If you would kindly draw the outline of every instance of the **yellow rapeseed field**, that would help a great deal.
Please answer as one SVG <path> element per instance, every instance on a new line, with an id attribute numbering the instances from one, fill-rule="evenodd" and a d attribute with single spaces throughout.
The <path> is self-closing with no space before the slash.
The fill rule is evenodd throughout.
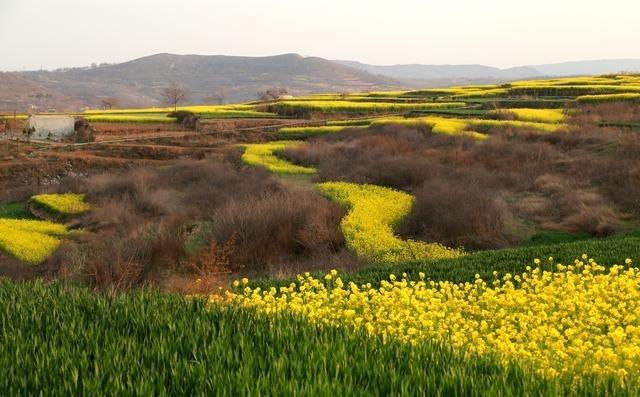
<path id="1" fill-rule="evenodd" d="M 498 129 L 517 129 L 535 131 L 543 133 L 553 133 L 562 131 L 567 128 L 567 124 L 511 120 L 472 119 L 452 118 L 448 118 L 432 116 L 427 117 L 407 118 L 382 118 L 374 120 L 370 125 L 390 124 L 395 125 L 418 126 L 422 125 L 430 127 L 433 133 L 457 136 L 468 136 L 477 140 L 486 140 L 488 137 L 485 132 L 489 133 Z"/>
<path id="2" fill-rule="evenodd" d="M 69 234 L 64 225 L 54 223 L 45 221 L 16 219 L 0 219 L 0 249 L 22 261 L 33 263 L 39 263 L 45 260 L 60 244 L 60 237 L 67 235 Z"/>
<path id="3" fill-rule="evenodd" d="M 345 238 L 347 246 L 356 256 L 377 262 L 394 263 L 415 259 L 426 259 L 451 258 L 464 254 L 459 250 L 450 249 L 436 243 L 428 243 L 410 240 L 403 240 L 395 235 L 393 229 L 399 221 L 407 215 L 411 209 L 414 199 L 410 194 L 379 186 L 371 185 L 361 185 L 343 182 L 326 182 L 318 185 L 319 189 L 329 198 L 336 201 L 349 211 L 341 222 L 341 228 Z"/>
<path id="4" fill-rule="evenodd" d="M 437 340 L 469 356 L 489 354 L 495 355 L 505 364 L 514 362 L 545 377 L 605 377 L 612 376 L 626 382 L 634 382 L 640 374 L 640 269 L 632 267 L 629 259 L 625 266 L 613 266 L 608 270 L 584 256 L 570 265 L 553 264 L 553 258 L 549 258 L 549 268 L 554 267 L 554 271 L 542 270 L 539 261 L 522 274 L 506 274 L 500 279 L 496 273 L 494 280 L 482 280 L 477 275 L 474 283 L 430 282 L 421 272 L 419 280 L 408 280 L 405 275 L 392 275 L 377 288 L 367 285 L 345 284 L 334 269 L 321 282 L 307 273 L 289 286 L 265 290 L 248 288 L 248 279 L 234 282 L 235 289 L 226 293 L 226 301 L 271 315 L 284 312 L 300 315 L 317 324 L 331 324 L 365 329 L 369 333 L 414 344 L 426 340 Z M 211 301 L 219 301 L 220 297 L 212 296 Z"/>
<path id="5" fill-rule="evenodd" d="M 565 120 L 565 114 L 563 109 L 542 109 L 520 108 L 516 108 L 512 109 L 498 109 L 489 113 L 507 113 L 513 115 L 517 121 L 525 121 L 556 124 L 561 123 Z"/>
<path id="6" fill-rule="evenodd" d="M 315 174 L 315 169 L 296 165 L 276 157 L 275 152 L 290 147 L 300 144 L 300 142 L 292 141 L 275 141 L 261 144 L 249 144 L 239 145 L 245 149 L 241 158 L 245 164 L 257 166 L 262 166 L 274 173 L 295 175 L 296 174 L 307 174 L 305 175 Z"/>
<path id="7" fill-rule="evenodd" d="M 44 194 L 36 195 L 31 198 L 34 202 L 55 213 L 65 215 L 70 215 L 79 214 L 87 211 L 91 208 L 84 200 L 84 194 L 66 193 L 64 194 Z"/>

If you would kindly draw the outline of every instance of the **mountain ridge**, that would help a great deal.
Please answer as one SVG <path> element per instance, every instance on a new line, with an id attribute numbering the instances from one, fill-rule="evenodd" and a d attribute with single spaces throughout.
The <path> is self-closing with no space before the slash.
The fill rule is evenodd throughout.
<path id="1" fill-rule="evenodd" d="M 262 57 L 158 53 L 119 63 L 89 67 L 60 69 L 51 71 L 0 72 L 0 111 L 11 111 L 19 105 L 22 111 L 36 106 L 41 109 L 75 110 L 84 107 L 97 107 L 104 98 L 116 98 L 119 106 L 125 107 L 161 105 L 160 90 L 172 81 L 185 86 L 190 93 L 189 100 L 193 103 L 203 103 L 225 87 L 228 91 L 227 100 L 231 102 L 254 100 L 258 92 L 276 86 L 287 87 L 294 96 L 322 92 L 369 91 L 438 87 L 468 84 L 497 83 L 522 79 L 610 73 L 625 71 L 640 71 L 640 59 L 619 59 L 578 61 L 515 67 L 503 69 L 479 64 L 461 65 L 431 65 L 419 64 L 371 65 L 355 61 L 334 61 L 322 58 L 291 53 Z"/>

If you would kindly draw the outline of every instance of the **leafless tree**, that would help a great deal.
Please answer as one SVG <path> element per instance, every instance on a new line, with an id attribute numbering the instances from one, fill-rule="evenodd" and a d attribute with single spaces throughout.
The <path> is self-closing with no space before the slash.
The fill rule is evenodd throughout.
<path id="1" fill-rule="evenodd" d="M 176 111 L 178 104 L 186 99 L 188 94 L 186 88 L 172 81 L 168 86 L 162 89 L 160 93 L 166 103 L 174 107 L 174 111 Z"/>
<path id="2" fill-rule="evenodd" d="M 102 98 L 100 104 L 101 102 L 101 107 L 105 109 L 111 109 L 115 106 L 117 106 L 119 102 L 118 99 L 114 98 Z"/>
<path id="3" fill-rule="evenodd" d="M 261 101 L 272 101 L 280 99 L 283 96 L 288 94 L 288 89 L 285 87 L 274 87 L 258 93 L 258 99 Z"/>
<path id="4" fill-rule="evenodd" d="M 229 88 L 227 87 L 222 87 L 214 92 L 211 96 L 207 97 L 204 98 L 206 103 L 207 102 L 211 102 L 216 103 L 219 105 L 221 105 L 225 103 L 229 95 Z"/>

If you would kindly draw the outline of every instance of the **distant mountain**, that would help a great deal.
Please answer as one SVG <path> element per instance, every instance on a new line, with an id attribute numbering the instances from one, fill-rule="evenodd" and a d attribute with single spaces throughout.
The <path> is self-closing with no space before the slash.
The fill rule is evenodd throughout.
<path id="1" fill-rule="evenodd" d="M 304 57 L 294 54 L 263 57 L 176 55 L 163 53 L 145 57 L 118 64 L 110 64 L 92 67 L 63 69 L 54 71 L 37 71 L 0 73 L 0 111 L 12 110 L 17 102 L 21 107 L 56 108 L 60 110 L 71 110 L 86 106 L 98 106 L 103 98 L 117 99 L 117 107 L 161 105 L 160 90 L 173 81 L 188 88 L 190 103 L 203 103 L 223 88 L 228 88 L 228 102 L 255 100 L 258 92 L 274 86 L 287 87 L 292 95 L 325 92 L 361 91 L 438 87 L 479 83 L 496 83 L 514 80 L 541 77 L 615 73 L 623 71 L 640 71 L 640 60 L 628 59 L 571 62 L 555 64 L 526 66 L 504 69 L 481 65 L 370 65 L 353 61 L 332 61 L 315 57 Z"/>
<path id="2" fill-rule="evenodd" d="M 404 82 L 388 77 L 373 75 L 369 73 L 320 58 L 299 56 L 294 54 L 264 57 L 213 56 L 158 54 L 123 63 L 89 68 L 76 68 L 63 70 L 22 72 L 22 76 L 37 83 L 80 100 L 87 105 L 97 105 L 103 97 L 118 98 L 120 106 L 146 106 L 160 103 L 159 91 L 172 81 L 188 88 L 190 101 L 201 102 L 223 87 L 228 87 L 228 101 L 243 101 L 255 99 L 258 92 L 274 86 L 286 86 L 295 95 L 317 92 L 340 91 L 359 91 L 400 88 L 407 86 Z"/>
<path id="3" fill-rule="evenodd" d="M 624 72 L 640 72 L 640 59 L 618 59 L 612 60 L 581 61 L 516 67 L 505 69 L 481 65 L 424 65 L 420 64 L 390 65 L 385 66 L 379 65 L 369 65 L 354 61 L 335 61 L 335 62 L 377 75 L 400 79 L 424 80 L 429 82 L 442 81 L 460 81 L 479 82 L 502 81 L 541 77 L 551 77 L 602 74 Z"/>
<path id="4" fill-rule="evenodd" d="M 592 75 L 613 73 L 626 72 L 640 72 L 640 59 L 615 59 L 611 60 L 596 60 L 558 63 L 554 64 L 536 65 L 531 67 L 545 75 L 552 76 L 583 75 Z"/>
<path id="5" fill-rule="evenodd" d="M 393 65 L 384 66 L 380 65 L 369 65 L 354 61 L 341 61 L 339 60 L 335 62 L 377 75 L 381 75 L 400 79 L 423 80 L 509 80 L 532 77 L 541 75 L 540 71 L 530 67 L 520 67 L 505 69 L 481 65 L 431 65 L 415 64 Z"/>

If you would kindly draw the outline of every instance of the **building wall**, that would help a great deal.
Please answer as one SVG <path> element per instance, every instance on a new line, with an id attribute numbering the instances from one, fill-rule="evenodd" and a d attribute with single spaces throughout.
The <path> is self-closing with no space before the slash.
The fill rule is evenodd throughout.
<path id="1" fill-rule="evenodd" d="M 60 140 L 74 133 L 74 118 L 70 116 L 42 116 L 36 115 L 30 117 L 28 123 L 29 128 L 34 130 L 31 134 L 31 139 L 43 139 Z"/>

